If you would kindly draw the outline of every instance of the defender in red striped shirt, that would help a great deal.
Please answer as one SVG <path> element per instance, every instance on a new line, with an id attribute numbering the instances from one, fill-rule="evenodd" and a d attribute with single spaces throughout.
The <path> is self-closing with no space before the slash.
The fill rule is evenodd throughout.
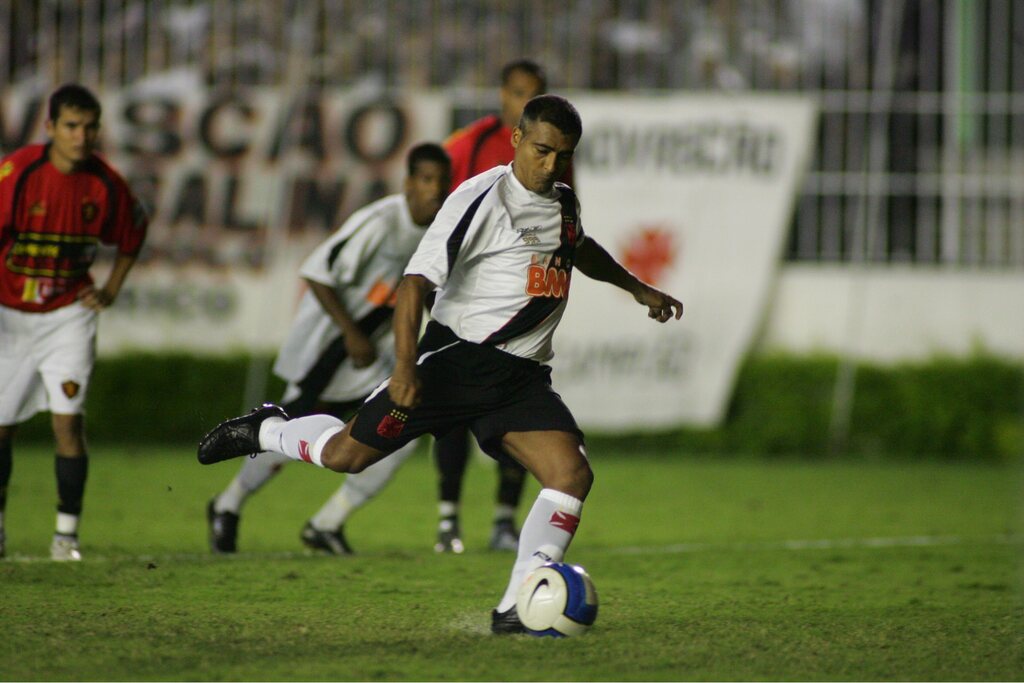
<path id="1" fill-rule="evenodd" d="M 4 551 L 3 513 L 10 476 L 14 427 L 42 410 L 50 410 L 56 443 L 58 515 L 50 556 L 56 560 L 80 560 L 77 535 L 88 462 L 84 443 L 83 406 L 94 361 L 97 314 L 114 301 L 143 244 L 149 219 L 120 175 L 95 153 L 102 108 L 93 94 L 81 85 L 67 84 L 51 94 L 46 130 L 50 142 L 23 147 L 0 161 L 0 403 L 0 557 Z M 119 253 L 103 286 L 96 287 L 89 272 L 100 244 L 114 245 Z"/>

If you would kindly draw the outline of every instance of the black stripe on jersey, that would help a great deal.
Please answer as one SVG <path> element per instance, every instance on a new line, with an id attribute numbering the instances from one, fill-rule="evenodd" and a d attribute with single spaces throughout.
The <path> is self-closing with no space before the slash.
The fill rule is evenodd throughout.
<path id="1" fill-rule="evenodd" d="M 532 296 L 530 301 L 501 327 L 486 338 L 482 343 L 494 345 L 501 344 L 527 333 L 545 321 L 562 303 L 562 298 L 547 296 Z M 575 193 L 567 186 L 559 183 L 562 220 L 560 244 L 553 254 L 553 258 L 559 258 L 571 275 L 575 247 L 578 234 Z"/>
<path id="2" fill-rule="evenodd" d="M 351 230 L 347 236 L 331 248 L 328 254 L 327 263 L 327 269 L 330 271 L 341 252 L 353 236 L 365 227 L 368 223 L 379 215 L 381 211 L 377 210 L 369 214 L 358 226 Z"/>
<path id="3" fill-rule="evenodd" d="M 474 200 L 469 205 L 447 241 L 447 251 L 448 263 L 447 272 L 449 276 L 451 275 L 457 256 L 469 227 L 481 203 L 497 182 L 497 178 L 491 185 Z"/>
<path id="4" fill-rule="evenodd" d="M 30 163 L 18 177 L 12 196 L 10 219 L 13 225 L 7 227 L 14 227 L 12 222 L 17 220 L 19 200 L 24 189 L 24 185 L 27 181 L 27 177 L 44 165 L 48 159 L 49 144 L 43 147 L 41 156 L 37 159 Z"/>
<path id="5" fill-rule="evenodd" d="M 107 170 L 94 156 L 83 170 L 99 178 L 106 188 L 107 192 L 106 208 L 107 212 L 101 234 L 107 236 L 111 234 L 110 229 L 117 215 L 116 209 L 119 204 L 119 195 L 117 187 Z"/>
<path id="6" fill-rule="evenodd" d="M 347 350 L 344 343 L 344 336 L 339 336 L 327 346 L 304 377 L 297 384 L 305 398 L 315 402 L 328 385 L 339 367 L 347 357 Z M 374 309 L 356 323 L 358 328 L 365 334 L 369 336 L 392 318 L 395 309 L 388 306 L 382 306 Z"/>
<path id="7" fill-rule="evenodd" d="M 333 268 L 333 265 L 342 250 L 348 242 L 350 238 L 345 238 L 329 250 L 327 261 L 327 267 L 329 271 Z"/>

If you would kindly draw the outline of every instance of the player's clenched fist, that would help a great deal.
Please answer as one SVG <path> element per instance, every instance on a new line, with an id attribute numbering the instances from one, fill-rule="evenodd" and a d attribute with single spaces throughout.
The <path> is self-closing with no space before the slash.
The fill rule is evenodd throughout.
<path id="1" fill-rule="evenodd" d="M 400 407 L 409 408 L 415 408 L 420 403 L 421 384 L 414 367 L 410 368 L 401 368 L 397 367 L 388 384 L 389 397 Z"/>

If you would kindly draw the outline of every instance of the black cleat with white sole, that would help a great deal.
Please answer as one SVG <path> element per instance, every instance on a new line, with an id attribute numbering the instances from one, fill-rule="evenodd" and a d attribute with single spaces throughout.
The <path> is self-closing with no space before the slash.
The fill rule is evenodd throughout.
<path id="1" fill-rule="evenodd" d="M 197 459 L 202 464 L 207 465 L 238 457 L 257 454 L 263 450 L 259 443 L 259 430 L 262 423 L 273 416 L 288 420 L 288 416 L 282 408 L 274 404 L 264 404 L 245 415 L 224 421 L 204 436 L 198 445 Z"/>
<path id="2" fill-rule="evenodd" d="M 311 549 L 325 552 L 334 555 L 353 555 L 354 552 L 344 536 L 343 527 L 333 531 L 326 531 L 317 529 L 308 521 L 301 531 L 300 537 L 304 545 Z"/>
<path id="3" fill-rule="evenodd" d="M 208 535 L 211 552 L 218 554 L 226 554 L 235 553 L 237 549 L 237 538 L 240 519 L 239 515 L 228 511 L 218 512 L 215 507 L 216 496 L 208 502 L 206 512 L 208 527 Z"/>
<path id="4" fill-rule="evenodd" d="M 514 605 L 504 612 L 499 612 L 496 610 L 492 610 L 491 615 L 492 619 L 491 632 L 498 635 L 523 634 L 528 634 L 527 630 L 520 620 L 515 605 Z"/>

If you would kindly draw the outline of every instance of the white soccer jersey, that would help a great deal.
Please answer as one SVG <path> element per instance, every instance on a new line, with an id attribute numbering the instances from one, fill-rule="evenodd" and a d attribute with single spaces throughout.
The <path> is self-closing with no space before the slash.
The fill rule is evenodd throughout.
<path id="1" fill-rule="evenodd" d="M 330 401 L 347 401 L 365 397 L 391 374 L 394 364 L 393 337 L 390 333 L 395 291 L 402 277 L 405 265 L 425 233 L 425 228 L 413 223 L 404 194 L 395 194 L 379 200 L 354 213 L 335 233 L 312 252 L 300 269 L 300 276 L 334 288 L 345 308 L 374 343 L 378 353 L 377 361 L 365 368 L 355 368 L 346 356 L 320 398 Z M 311 372 L 334 367 L 326 358 L 337 352 L 342 333 L 311 292 L 307 290 L 301 299 L 297 313 L 275 363 L 274 370 L 277 375 L 290 382 L 299 382 Z"/>
<path id="2" fill-rule="evenodd" d="M 511 164 L 489 170 L 463 183 L 446 201 L 405 269 L 405 273 L 422 275 L 440 288 L 431 315 L 463 340 L 491 344 L 510 353 L 544 363 L 552 357 L 552 335 L 561 318 L 567 300 L 575 250 L 584 238 L 575 195 L 565 185 L 557 185 L 547 197 L 530 192 L 514 177 Z"/>

